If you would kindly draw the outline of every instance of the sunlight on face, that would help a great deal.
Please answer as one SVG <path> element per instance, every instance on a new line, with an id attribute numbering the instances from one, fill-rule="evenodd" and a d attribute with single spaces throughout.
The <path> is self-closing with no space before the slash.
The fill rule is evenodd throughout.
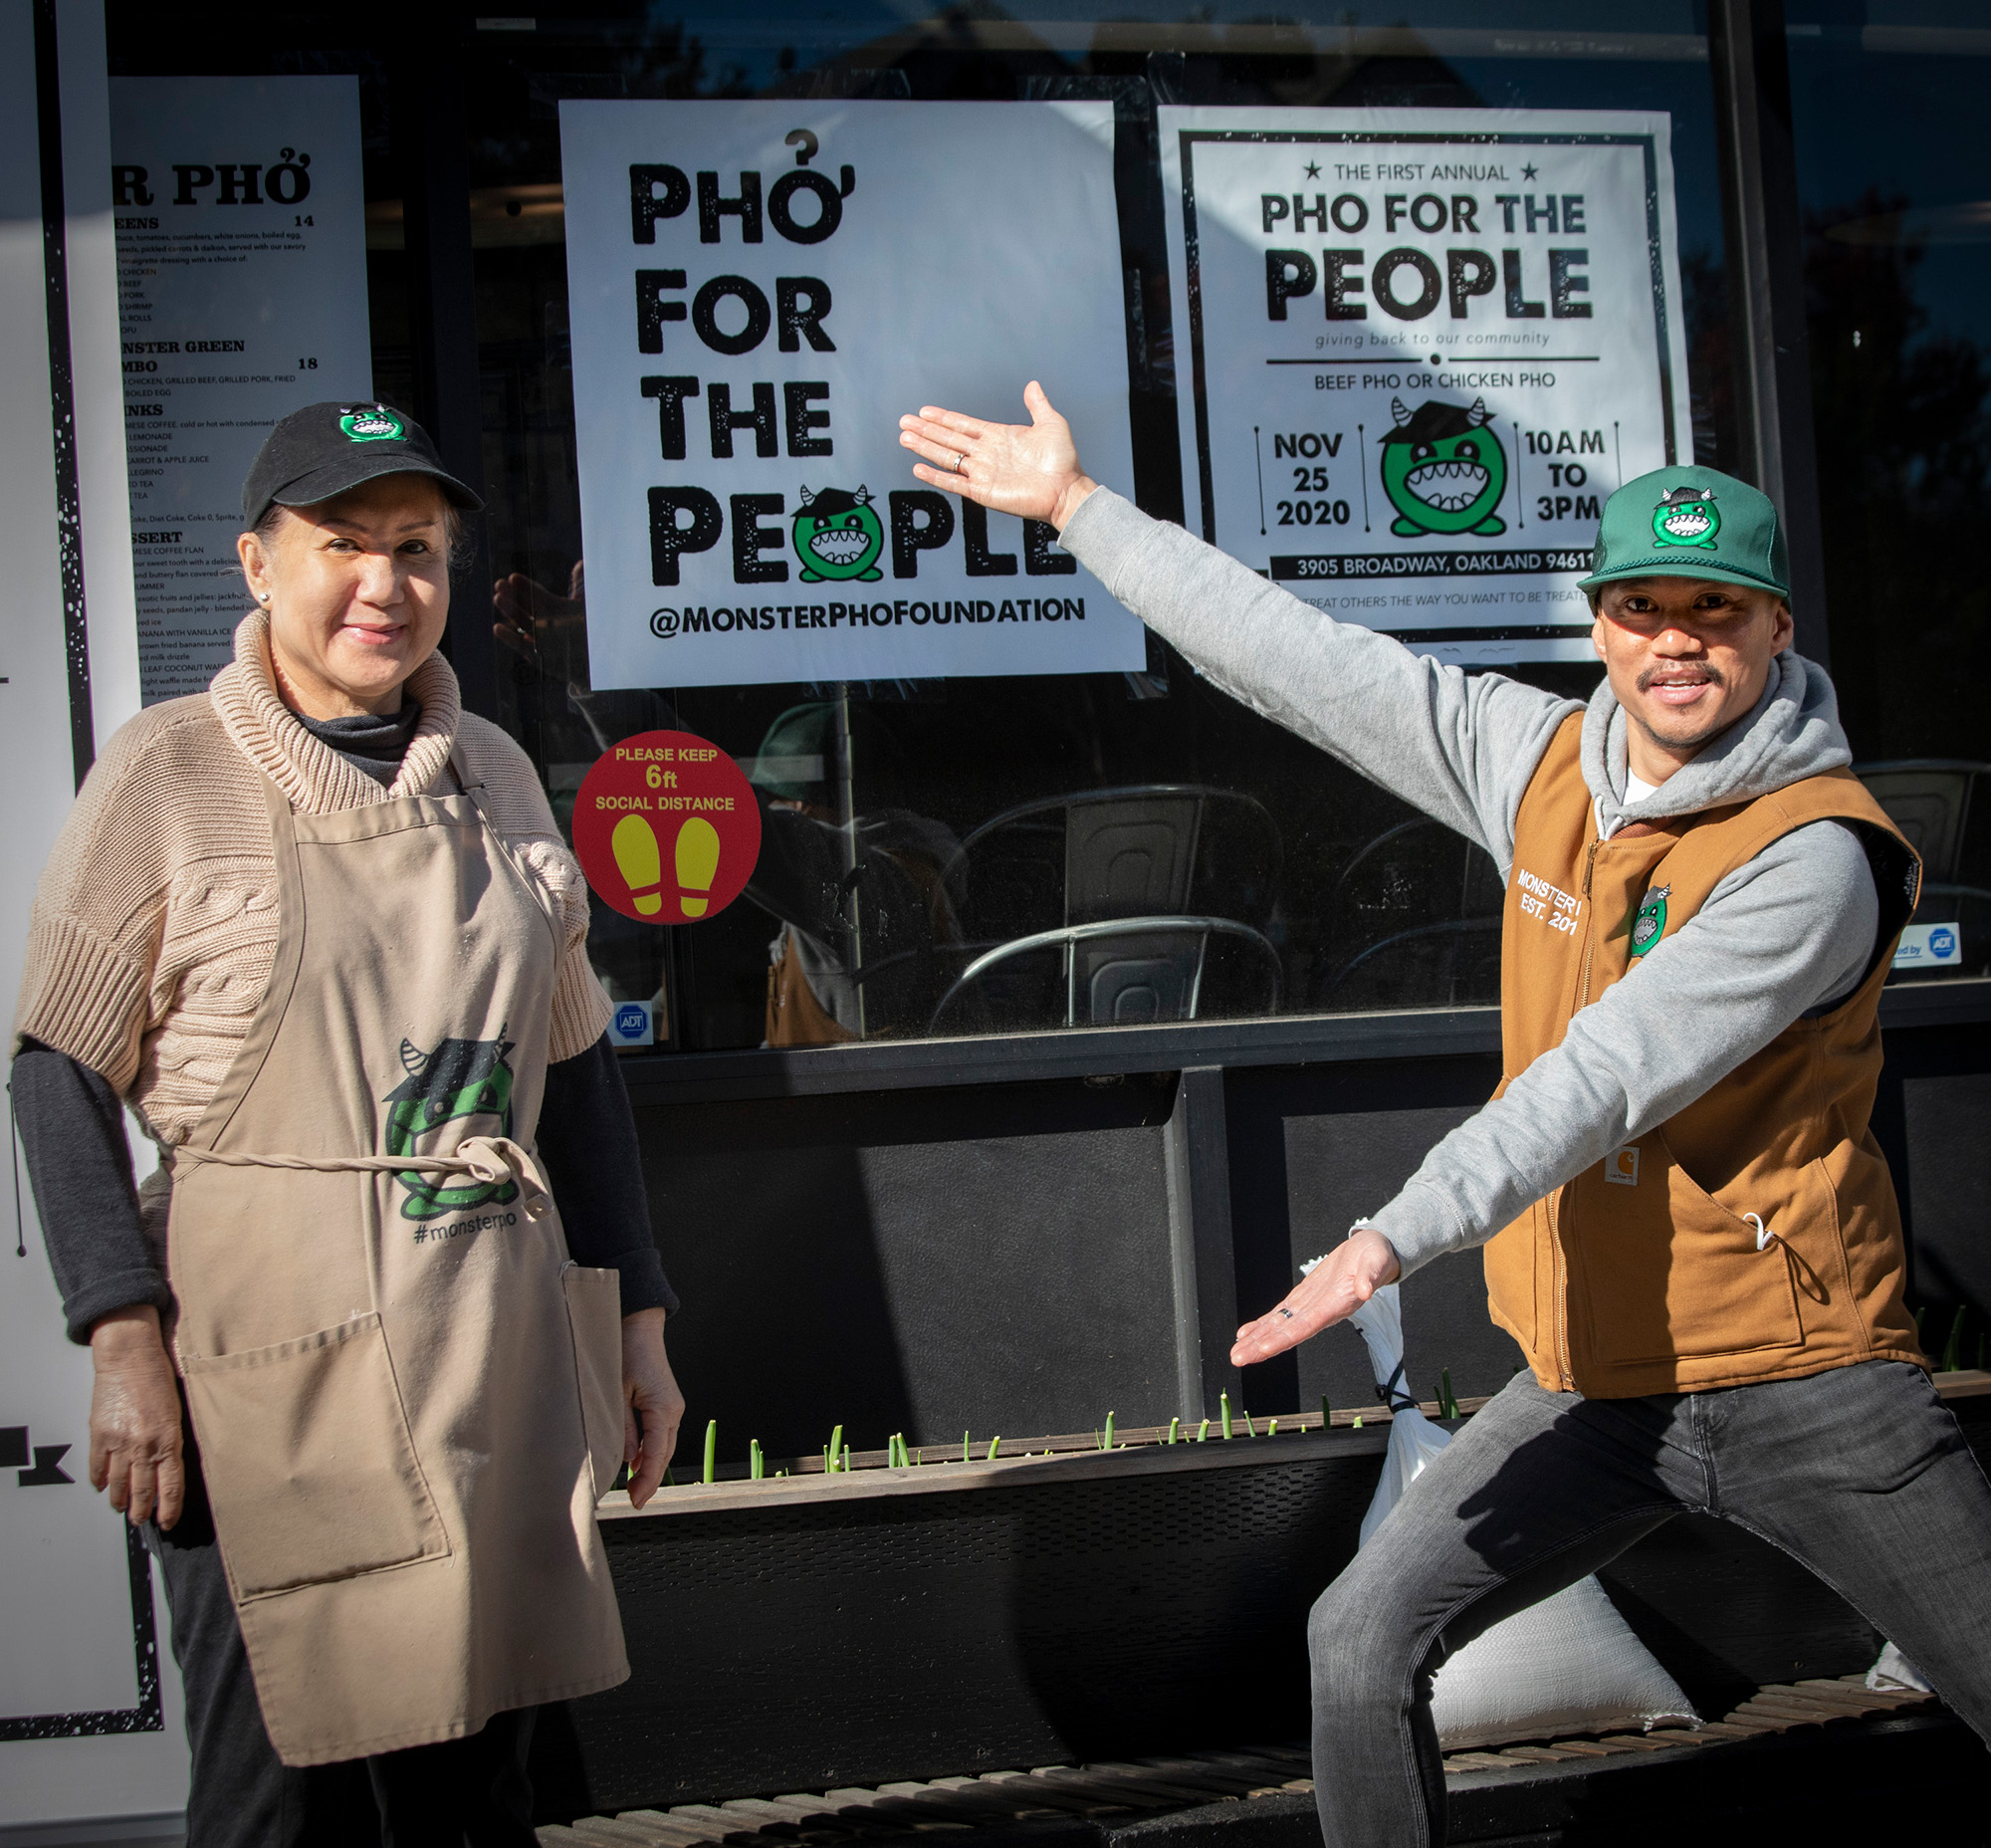
<path id="1" fill-rule="evenodd" d="M 430 476 L 402 473 L 380 477 L 321 503 L 286 511 L 268 540 L 252 532 L 239 536 L 238 551 L 250 588 L 270 610 L 272 652 L 280 689 L 292 707 L 316 719 L 399 710 L 403 682 L 435 649 L 445 626 L 449 603 L 447 509 L 443 494 Z"/>
<path id="2" fill-rule="evenodd" d="M 1707 580 L 1659 577 L 1616 581 L 1601 587 L 1592 640 L 1614 692 L 1632 723 L 1633 768 L 1649 782 L 1669 773 L 1750 711 L 1765 688 L 1773 658 L 1790 644 L 1794 628 L 1788 606 L 1773 592 Z"/>

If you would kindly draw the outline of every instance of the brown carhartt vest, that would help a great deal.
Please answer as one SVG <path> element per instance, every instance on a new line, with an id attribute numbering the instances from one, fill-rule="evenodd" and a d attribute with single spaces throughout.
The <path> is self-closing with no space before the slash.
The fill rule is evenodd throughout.
<path id="1" fill-rule="evenodd" d="M 1892 1180 L 1868 1124 L 1882 1060 L 1877 1011 L 1894 941 L 1912 911 L 1920 865 L 1884 813 L 1850 771 L 1814 776 L 1752 801 L 1625 828 L 1603 842 L 1580 761 L 1582 714 L 1560 727 L 1520 807 L 1502 927 L 1503 1086 L 1561 1041 L 1574 1015 L 1637 970 L 1637 957 L 1693 916 L 1719 882 L 1783 834 L 1824 817 L 1849 822 L 1868 848 L 1882 913 L 1874 959 L 1859 989 L 1832 1009 L 1803 1016 L 1694 1102 L 1532 1207 L 1484 1248 L 1491 1316 L 1519 1340 L 1542 1387 L 1609 1399 L 1802 1376 L 1877 1357 L 1925 1365 L 1903 1300 L 1904 1257 Z"/>

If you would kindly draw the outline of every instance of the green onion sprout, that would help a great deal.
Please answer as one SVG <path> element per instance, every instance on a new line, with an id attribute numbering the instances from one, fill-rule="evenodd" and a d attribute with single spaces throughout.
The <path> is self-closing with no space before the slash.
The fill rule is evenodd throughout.
<path id="1" fill-rule="evenodd" d="M 1165 1442 L 1170 1445 L 1176 1444 L 1179 1440 L 1181 1425 L 1180 1417 L 1172 1417 Z"/>
<path id="2" fill-rule="evenodd" d="M 1110 1452 L 1115 1448 L 1115 1426 L 1116 1414 L 1112 1411 L 1108 1412 L 1105 1423 L 1103 1448 Z"/>
<path id="3" fill-rule="evenodd" d="M 1321 1428 L 1324 1432 L 1331 1428 L 1331 1411 L 1328 1395 L 1323 1393 L 1320 1400 L 1321 1410 Z"/>
<path id="4" fill-rule="evenodd" d="M 987 1461 L 991 1462 L 996 1461 L 1000 1440 L 999 1434 L 991 1440 L 987 1454 Z"/>
<path id="5" fill-rule="evenodd" d="M 759 1481 L 765 1479 L 765 1458 L 759 1439 L 750 1440 L 750 1480 Z"/>
<path id="6" fill-rule="evenodd" d="M 1960 1304 L 1955 1313 L 1944 1348 L 1939 1371 L 1950 1372 L 1962 1370 L 1962 1335 L 1967 1313 L 1967 1305 Z"/>
<path id="7" fill-rule="evenodd" d="M 1232 1436 L 1232 1417 L 1227 1391 L 1220 1393 L 1220 1417 L 1222 1438 L 1228 1442 Z"/>
<path id="8" fill-rule="evenodd" d="M 717 1433 L 716 1420 L 709 1420 L 705 1436 L 702 1481 L 706 1484 L 712 1484 L 715 1480 Z"/>
<path id="9" fill-rule="evenodd" d="M 1207 1442 L 1209 1435 L 1212 1421 L 1206 1417 L 1201 1422 L 1198 1438 L 1198 1442 Z"/>

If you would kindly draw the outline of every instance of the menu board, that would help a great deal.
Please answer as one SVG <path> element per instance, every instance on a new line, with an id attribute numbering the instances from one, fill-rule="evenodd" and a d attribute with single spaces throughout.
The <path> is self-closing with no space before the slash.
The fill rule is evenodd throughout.
<path id="1" fill-rule="evenodd" d="M 1588 572 L 1603 500 L 1628 478 L 1692 457 L 1667 116 L 1599 112 L 1179 108 L 1160 110 L 1179 367 L 1179 413 L 1189 528 L 1335 617 L 1386 630 L 1438 658 L 1474 663 L 1590 658 L 1588 607 L 1576 581 Z"/>
<path id="2" fill-rule="evenodd" d="M 351 76 L 115 78 L 111 81 L 112 173 L 140 677 L 144 703 L 202 691 L 231 655 L 231 637 L 248 603 L 236 555 L 242 481 L 269 427 L 295 408 L 326 399 L 369 400 L 372 392 L 357 80 Z"/>

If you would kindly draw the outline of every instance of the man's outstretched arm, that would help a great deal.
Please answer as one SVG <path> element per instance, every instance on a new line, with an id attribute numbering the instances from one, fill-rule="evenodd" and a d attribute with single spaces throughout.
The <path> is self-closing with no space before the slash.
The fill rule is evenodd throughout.
<path id="1" fill-rule="evenodd" d="M 1793 830 L 1722 880 L 1699 911 L 1574 1018 L 1562 1042 L 1536 1059 L 1501 1095 L 1438 1143 L 1403 1190 L 1267 1315 L 1240 1329 L 1232 1361 L 1245 1365 L 1268 1358 L 1341 1319 L 1378 1287 L 1443 1254 L 1483 1244 L 1532 1204 L 1687 1106 L 1810 1010 L 1844 1000 L 1865 977 L 1880 925 L 1880 903 L 1864 848 L 1849 829 L 1829 819 Z"/>
<path id="2" fill-rule="evenodd" d="M 902 420 L 902 442 L 927 460 L 914 471 L 921 479 L 996 508 L 1056 524 L 1064 545 L 1124 603 L 1229 694 L 1489 850 L 1506 874 L 1520 798 L 1557 726 L 1578 706 L 1496 675 L 1471 676 L 1419 657 L 1385 634 L 1333 619 L 1173 525 L 1156 521 L 1082 474 L 1068 428 L 1034 382 L 1025 393 L 1031 425 L 999 425 L 930 406 Z"/>

